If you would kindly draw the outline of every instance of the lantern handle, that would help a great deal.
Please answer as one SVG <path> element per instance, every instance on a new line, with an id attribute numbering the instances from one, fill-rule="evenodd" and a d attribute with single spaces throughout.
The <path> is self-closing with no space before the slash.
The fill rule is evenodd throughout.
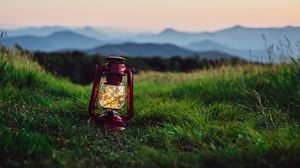
<path id="1" fill-rule="evenodd" d="M 90 100 L 89 108 L 89 112 L 90 116 L 97 120 L 98 116 L 95 111 L 95 103 L 97 99 L 98 95 L 99 86 L 101 78 L 102 75 L 106 68 L 107 67 L 103 66 L 96 65 L 96 70 L 95 77 L 94 79 L 92 92 Z"/>
<path id="2" fill-rule="evenodd" d="M 124 71 L 127 76 L 127 87 L 128 85 L 127 94 L 127 98 L 128 102 L 127 109 L 127 113 L 123 116 L 122 117 L 123 120 L 128 120 L 132 118 L 133 116 L 133 75 L 135 71 L 134 68 L 126 68 L 126 70 Z"/>

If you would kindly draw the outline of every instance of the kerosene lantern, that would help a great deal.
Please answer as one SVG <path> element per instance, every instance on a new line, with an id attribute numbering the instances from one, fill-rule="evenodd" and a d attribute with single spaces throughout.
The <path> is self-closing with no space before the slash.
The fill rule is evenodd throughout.
<path id="1" fill-rule="evenodd" d="M 89 112 L 91 117 L 95 120 L 97 125 L 106 129 L 114 131 L 115 130 L 125 130 L 125 121 L 133 117 L 133 80 L 134 68 L 129 68 L 125 67 L 125 59 L 119 56 L 110 56 L 106 58 L 106 65 L 102 66 L 96 66 L 96 72 L 94 80 L 92 92 L 89 107 Z M 127 97 L 127 114 L 119 117 L 118 112 L 126 102 Z M 126 88 L 122 82 L 122 77 L 127 75 L 127 96 L 126 95 Z M 101 115 L 97 114 L 96 109 L 100 108 L 98 107 L 102 107 L 105 111 L 105 113 Z M 106 81 L 100 85 L 101 75 L 106 75 Z"/>

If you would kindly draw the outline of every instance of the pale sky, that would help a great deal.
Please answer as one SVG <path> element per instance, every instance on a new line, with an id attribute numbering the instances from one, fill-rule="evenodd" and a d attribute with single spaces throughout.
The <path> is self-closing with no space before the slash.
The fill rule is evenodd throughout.
<path id="1" fill-rule="evenodd" d="M 0 0 L 0 27 L 40 26 L 51 25 L 76 26 L 87 26 L 85 25 L 111 27 L 135 31 L 158 31 L 170 27 L 181 30 L 194 31 L 214 30 L 232 26 L 237 24 L 252 27 L 280 27 L 289 25 L 300 26 L 300 0 Z"/>

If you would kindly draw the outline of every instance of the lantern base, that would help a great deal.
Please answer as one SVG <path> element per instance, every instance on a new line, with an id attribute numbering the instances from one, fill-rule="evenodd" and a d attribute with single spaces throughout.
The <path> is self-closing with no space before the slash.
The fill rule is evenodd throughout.
<path id="1" fill-rule="evenodd" d="M 107 130 L 112 131 L 120 131 L 125 130 L 125 123 L 123 119 L 119 116 L 118 116 L 116 111 L 112 110 L 106 110 L 106 114 L 103 114 L 97 117 L 96 120 L 97 125 Z"/>

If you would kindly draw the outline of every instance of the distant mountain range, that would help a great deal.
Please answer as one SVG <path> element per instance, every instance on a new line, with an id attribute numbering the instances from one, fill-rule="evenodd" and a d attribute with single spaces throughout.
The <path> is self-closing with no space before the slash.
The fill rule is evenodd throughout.
<path id="1" fill-rule="evenodd" d="M 211 40 L 202 40 L 204 41 L 194 42 L 189 44 L 185 46 L 185 48 L 195 51 L 218 51 L 227 52 L 232 50 L 232 49 L 222 44 L 215 42 Z"/>
<path id="2" fill-rule="evenodd" d="M 111 44 L 105 45 L 88 50 L 86 50 L 86 52 L 94 54 L 95 53 L 101 53 L 107 55 L 114 55 L 112 54 L 120 55 L 139 56 L 143 56 L 147 57 L 152 56 L 160 56 L 164 57 L 179 56 L 191 56 L 195 54 L 195 52 L 189 50 L 172 44 L 165 44 L 145 43 L 124 43 L 122 44 Z"/>
<path id="3" fill-rule="evenodd" d="M 101 53 L 105 55 L 119 55 L 136 56 L 147 57 L 158 56 L 162 57 L 183 56 L 196 56 L 205 59 L 209 60 L 222 59 L 227 59 L 234 58 L 235 56 L 217 51 L 196 52 L 171 44 L 165 44 L 145 43 L 125 43 L 121 44 L 111 44 L 105 45 L 84 51 L 90 54 Z"/>
<path id="4" fill-rule="evenodd" d="M 212 32 L 199 32 L 201 33 L 193 32 L 184 32 L 178 31 L 174 29 L 168 28 L 157 34 L 153 34 L 139 35 L 132 39 L 133 41 L 138 42 L 166 43 L 170 43 L 175 44 L 180 46 L 184 46 L 188 45 L 192 43 L 205 41 L 209 40 L 226 46 L 230 48 L 246 50 L 259 50 L 265 48 L 265 43 L 272 44 L 278 44 L 280 40 L 285 40 L 287 37 L 291 42 L 295 42 L 300 40 L 300 27 L 291 27 L 291 26 L 280 28 L 251 28 L 243 27 L 238 25 L 233 27 Z M 263 38 L 264 35 L 265 41 Z"/>
<path id="5" fill-rule="evenodd" d="M 18 44 L 22 47 L 31 51 L 48 51 L 46 52 L 53 51 L 67 49 L 81 50 L 84 49 L 95 47 L 103 44 L 103 42 L 96 39 L 95 39 L 88 37 L 69 31 L 58 31 L 60 32 L 55 32 L 47 36 L 43 37 L 36 36 L 30 35 L 26 35 L 13 37 L 5 38 L 1 41 L 4 45 L 8 46 L 12 46 L 16 44 Z"/>
<path id="6" fill-rule="evenodd" d="M 92 53 L 99 52 L 105 54 L 119 54 L 133 56 L 167 56 L 178 55 L 183 56 L 192 55 L 195 53 L 211 51 L 218 51 L 221 53 L 227 53 L 231 55 L 237 55 L 245 59 L 252 60 L 256 60 L 266 55 L 266 47 L 272 44 L 277 45 L 281 45 L 287 43 L 294 48 L 296 43 L 300 41 L 300 27 L 294 27 L 290 26 L 279 28 L 249 28 L 241 26 L 236 26 L 212 32 L 184 32 L 169 28 L 164 30 L 159 33 L 130 33 L 113 29 L 107 28 L 92 27 L 74 28 L 59 27 L 59 26 L 52 27 L 48 27 L 5 30 L 8 36 L 1 40 L 0 43 L 9 46 L 18 43 L 25 48 L 32 51 L 38 50 L 43 51 L 72 50 L 80 50 Z"/>
<path id="7" fill-rule="evenodd" d="M 16 29 L 6 29 L 0 28 L 0 32 L 6 32 L 8 38 L 11 37 L 15 37 L 27 35 L 37 36 L 41 37 L 48 36 L 55 32 L 64 31 L 69 31 L 82 35 L 103 41 L 109 42 L 114 41 L 118 41 L 122 40 L 123 41 L 131 38 L 137 35 L 137 33 L 133 33 L 115 29 L 111 28 L 99 27 L 94 27 L 88 26 L 80 28 L 67 27 L 57 26 L 46 26 L 42 27 L 32 27 Z"/>
<path id="8" fill-rule="evenodd" d="M 209 40 L 205 40 L 203 41 L 191 43 L 185 46 L 185 48 L 195 52 L 203 52 L 214 51 L 218 51 L 222 53 L 226 53 L 232 55 L 238 56 L 243 59 L 247 60 L 264 62 L 268 61 L 267 59 L 269 58 L 265 57 L 261 57 L 267 55 L 267 53 L 266 49 L 255 50 L 251 50 L 239 49 L 230 48 L 222 44 Z"/>

